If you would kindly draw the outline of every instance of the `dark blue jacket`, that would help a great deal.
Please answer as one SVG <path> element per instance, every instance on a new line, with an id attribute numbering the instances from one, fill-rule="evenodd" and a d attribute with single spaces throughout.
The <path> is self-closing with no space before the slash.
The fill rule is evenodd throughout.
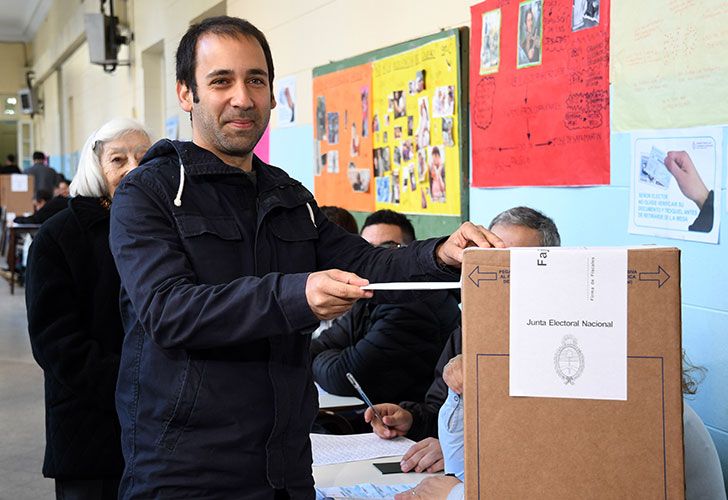
<path id="1" fill-rule="evenodd" d="M 438 239 L 418 243 L 401 250 L 375 249 L 359 237 L 342 231 L 319 211 L 309 191 L 281 170 L 254 159 L 255 183 L 241 170 L 224 164 L 213 154 L 190 143 L 162 141 L 151 148 L 140 167 L 127 176 L 115 193 L 111 224 L 111 247 L 122 281 L 121 310 L 125 333 L 117 392 L 117 408 L 122 429 L 122 448 L 126 463 L 120 491 L 122 498 L 172 497 L 273 499 L 273 488 L 287 488 L 293 498 L 313 498 L 309 431 L 317 410 L 317 394 L 312 380 L 309 356 L 310 333 L 319 323 L 306 302 L 305 287 L 309 272 L 333 268 L 348 270 L 375 281 L 422 280 L 454 280 L 457 275 L 438 266 L 433 255 Z M 174 203 L 180 180 L 179 157 L 184 161 L 185 181 L 179 208 Z M 414 298 L 382 295 L 379 300 Z"/>

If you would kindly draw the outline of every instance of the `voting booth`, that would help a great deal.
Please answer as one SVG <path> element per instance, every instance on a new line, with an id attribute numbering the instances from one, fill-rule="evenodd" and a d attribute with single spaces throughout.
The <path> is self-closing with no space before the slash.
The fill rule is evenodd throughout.
<path id="1" fill-rule="evenodd" d="M 4 207 L 7 213 L 13 212 L 17 215 L 22 215 L 26 213 L 33 213 L 34 180 L 33 176 L 22 174 L 8 174 L 6 175 L 0 175 L 0 206 Z"/>
<path id="2" fill-rule="evenodd" d="M 527 248 L 503 250 L 466 249 L 463 265 L 463 348 L 465 367 L 465 444 L 466 498 L 507 499 L 684 498 L 681 362 L 680 255 L 678 248 L 598 248 Z"/>

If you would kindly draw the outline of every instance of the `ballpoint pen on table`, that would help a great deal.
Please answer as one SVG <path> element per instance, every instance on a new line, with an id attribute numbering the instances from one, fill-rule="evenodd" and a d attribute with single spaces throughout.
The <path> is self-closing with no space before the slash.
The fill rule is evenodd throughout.
<path id="1" fill-rule="evenodd" d="M 352 374 L 347 371 L 346 376 L 347 378 L 352 385 L 357 391 L 366 404 L 371 408 L 376 418 L 378 418 L 387 429 L 389 428 L 384 422 L 382 417 L 379 413 L 374 407 L 374 406 Z"/>

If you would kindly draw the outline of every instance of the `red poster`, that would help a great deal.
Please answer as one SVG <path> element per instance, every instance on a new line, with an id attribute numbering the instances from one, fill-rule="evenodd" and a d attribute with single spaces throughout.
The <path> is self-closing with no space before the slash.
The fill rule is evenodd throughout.
<path id="1" fill-rule="evenodd" d="M 609 0 L 487 0 L 471 8 L 472 30 L 470 57 L 470 107 L 472 142 L 472 185 L 476 187 L 596 185 L 609 183 Z"/>

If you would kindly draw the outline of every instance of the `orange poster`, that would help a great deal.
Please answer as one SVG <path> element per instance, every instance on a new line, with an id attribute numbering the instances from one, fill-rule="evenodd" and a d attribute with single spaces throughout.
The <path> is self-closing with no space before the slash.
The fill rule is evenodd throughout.
<path id="1" fill-rule="evenodd" d="M 314 103 L 315 166 L 314 189 L 318 205 L 334 205 L 354 211 L 372 212 L 375 208 L 372 153 L 371 109 L 372 101 L 372 75 L 371 64 L 368 63 L 318 76 L 313 79 Z"/>

